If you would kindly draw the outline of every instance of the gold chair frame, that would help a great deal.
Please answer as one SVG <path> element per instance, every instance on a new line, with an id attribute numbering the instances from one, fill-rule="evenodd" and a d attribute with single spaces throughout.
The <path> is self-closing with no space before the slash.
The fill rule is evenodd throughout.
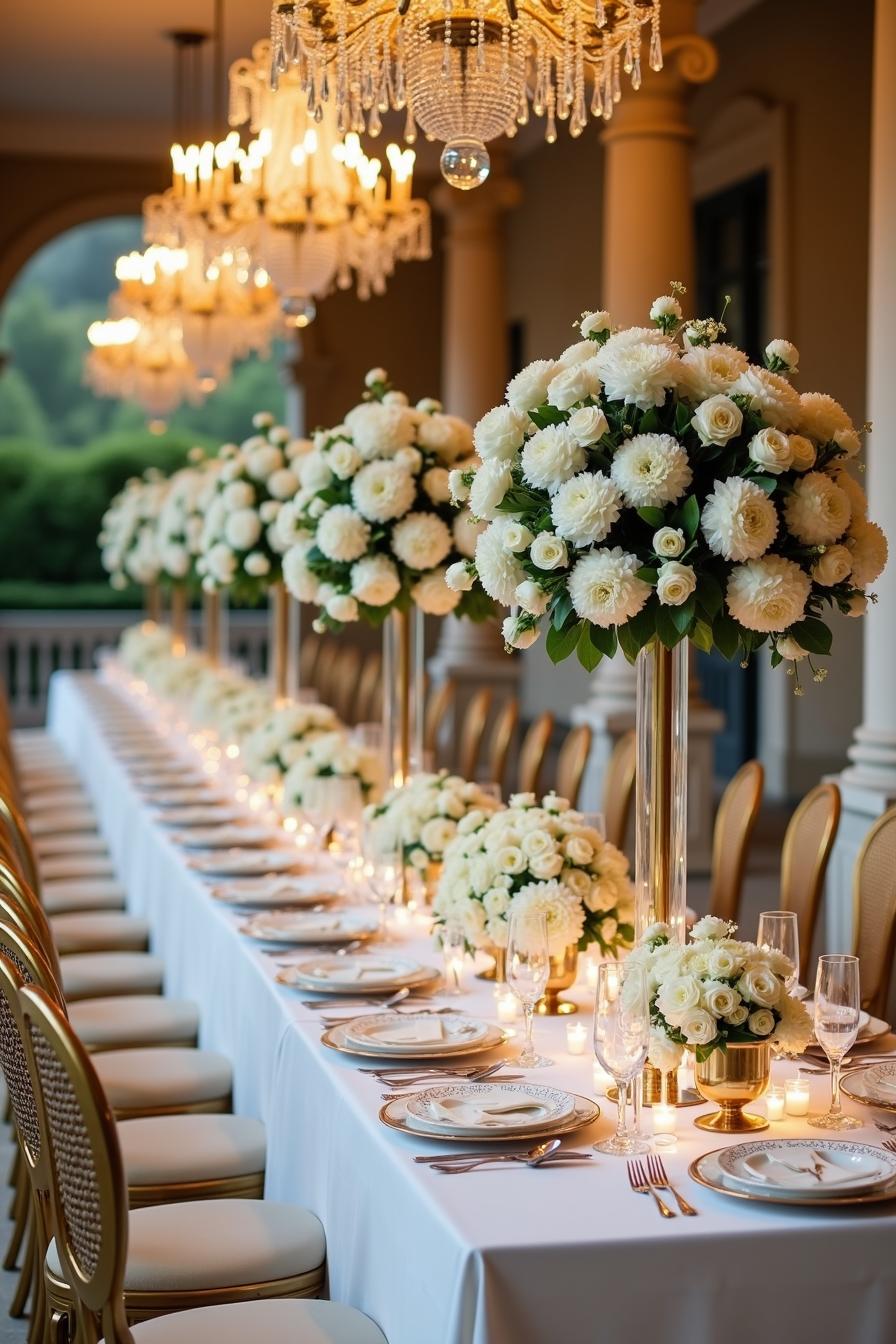
<path id="1" fill-rule="evenodd" d="M 534 719 L 524 735 L 520 749 L 517 771 L 517 791 L 525 793 L 530 792 L 540 796 L 540 782 L 546 755 L 553 731 L 555 719 L 553 713 L 545 711 Z"/>
<path id="2" fill-rule="evenodd" d="M 434 767 L 441 765 L 439 734 L 443 723 L 455 703 L 457 690 L 456 683 L 449 678 L 439 684 L 430 694 L 424 712 L 424 721 L 423 744 L 424 752 L 431 755 Z"/>
<path id="3" fill-rule="evenodd" d="M 475 779 L 478 762 L 493 697 L 492 688 L 482 687 L 471 696 L 464 712 L 458 741 L 457 770 L 459 775 L 467 780 Z"/>
<path id="4" fill-rule="evenodd" d="M 488 781 L 498 783 L 503 797 L 504 780 L 510 750 L 519 719 L 519 701 L 515 696 L 505 700 L 495 717 L 486 749 L 488 776 Z"/>
<path id="5" fill-rule="evenodd" d="M 573 727 L 568 731 L 558 754 L 556 772 L 556 791 L 559 796 L 567 799 L 574 809 L 577 805 L 582 781 L 590 754 L 592 742 L 592 730 L 586 723 Z"/>
<path id="6" fill-rule="evenodd" d="M 886 1015 L 896 955 L 896 805 L 886 811 L 872 826 L 865 837 L 855 864 L 853 885 L 854 953 L 859 956 L 862 986 L 862 1008 L 874 1016 L 882 1018 Z"/>
<path id="7" fill-rule="evenodd" d="M 837 835 L 841 813 L 841 797 L 839 788 L 833 782 L 821 783 L 804 796 L 791 817 L 783 840 L 780 894 L 781 910 L 797 913 L 800 936 L 800 981 L 806 985 L 815 930 L 829 858 Z"/>
<path id="8" fill-rule="evenodd" d="M 637 754 L 637 741 L 634 729 L 623 734 L 616 742 L 610 756 L 604 780 L 602 798 L 605 826 L 605 837 L 619 849 L 624 850 L 627 842 L 634 794 Z"/>
<path id="9" fill-rule="evenodd" d="M 752 760 L 740 767 L 725 789 L 718 810 L 714 827 L 710 901 L 710 914 L 736 923 L 739 908 L 750 843 L 761 806 L 764 780 L 764 769 L 758 761 Z"/>

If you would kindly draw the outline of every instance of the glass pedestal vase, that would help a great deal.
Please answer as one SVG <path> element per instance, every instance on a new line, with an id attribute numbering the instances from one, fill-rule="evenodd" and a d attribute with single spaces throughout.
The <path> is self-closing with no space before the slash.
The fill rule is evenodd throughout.
<path id="1" fill-rule="evenodd" d="M 557 955 L 552 955 L 549 960 L 549 976 L 543 997 L 536 1003 L 535 1012 L 542 1016 L 570 1015 L 578 1011 L 577 1005 L 571 1001 L 561 999 L 560 995 L 563 990 L 570 988 L 576 979 L 578 960 L 578 949 L 576 944 L 570 944 Z"/>
<path id="2" fill-rule="evenodd" d="M 170 589 L 169 603 L 170 623 L 174 638 L 175 650 L 182 653 L 187 649 L 189 632 L 188 628 L 190 604 L 188 586 L 184 583 L 173 583 Z"/>
<path id="3" fill-rule="evenodd" d="M 281 703 L 296 697 L 299 687 L 299 604 L 293 600 L 282 580 L 270 585 L 268 592 L 269 616 L 268 633 L 268 670 L 271 689 L 276 702 Z"/>
<path id="4" fill-rule="evenodd" d="M 202 610 L 202 638 L 203 650 L 213 666 L 223 666 L 228 659 L 229 642 L 227 594 L 225 590 L 216 590 L 211 592 L 203 591 Z"/>
<path id="5" fill-rule="evenodd" d="M 764 1094 L 769 1084 L 771 1061 L 771 1048 L 769 1042 L 745 1042 L 737 1044 L 729 1042 L 725 1050 L 715 1049 L 704 1062 L 695 1059 L 694 1070 L 697 1090 L 705 1100 L 718 1102 L 721 1109 L 709 1115 L 702 1115 L 694 1121 L 696 1126 L 714 1133 L 748 1133 L 767 1129 L 768 1121 L 765 1116 L 744 1112 L 743 1107 Z"/>
<path id="6" fill-rule="evenodd" d="M 424 688 L 424 658 L 423 615 L 416 606 L 409 611 L 394 610 L 383 624 L 383 742 L 386 776 L 392 787 L 400 787 L 422 766 L 423 752 Z"/>

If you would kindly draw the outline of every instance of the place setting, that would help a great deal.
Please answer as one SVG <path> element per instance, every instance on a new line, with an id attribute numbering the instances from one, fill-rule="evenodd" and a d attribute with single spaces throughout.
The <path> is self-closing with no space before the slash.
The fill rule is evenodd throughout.
<path id="1" fill-rule="evenodd" d="M 168 833 L 168 840 L 185 850 L 213 850 L 270 846 L 276 834 L 269 825 L 258 825 L 245 818 L 236 821 L 204 826 L 197 826 L 180 831 L 175 830 Z"/>
<path id="2" fill-rule="evenodd" d="M 896 1198 L 896 1155 L 872 1145 L 818 1138 L 754 1141 L 711 1151 L 695 1159 L 689 1166 L 689 1175 L 699 1184 L 731 1197 L 770 1203 L 822 1207 L 871 1204 Z"/>
<path id="3" fill-rule="evenodd" d="M 225 884 L 210 886 L 209 893 L 215 901 L 238 910 L 262 910 L 274 912 L 329 904 L 342 898 L 344 894 L 344 885 L 338 871 L 316 870 L 308 865 L 307 860 L 297 855 L 293 867 L 284 876 L 234 877 Z"/>
<path id="4" fill-rule="evenodd" d="M 592 1125 L 601 1113 L 598 1103 L 586 1097 L 527 1082 L 505 1082 L 496 1080 L 484 1082 L 453 1082 L 423 1089 L 410 1096 L 398 1096 L 380 1109 L 379 1118 L 386 1126 L 416 1137 L 454 1143 L 505 1143 L 510 1140 L 557 1139 Z"/>
<path id="5" fill-rule="evenodd" d="M 242 822 L 245 818 L 245 808 L 223 798 L 217 802 L 179 805 L 161 801 L 154 810 L 153 817 L 158 825 L 165 828 L 202 828 L 221 824 Z"/>
<path id="6" fill-rule="evenodd" d="M 375 938 L 378 932 L 378 921 L 368 910 L 325 909 L 319 910 L 274 910 L 259 912 L 239 926 L 240 932 L 249 938 L 261 942 L 291 945 L 360 942 Z"/>
<path id="7" fill-rule="evenodd" d="M 321 996 L 318 1001 L 310 1001 L 314 1007 L 331 1009 L 337 1003 L 341 1005 L 364 1001 L 368 996 L 391 995 L 405 990 L 409 993 L 422 993 L 439 983 L 442 977 L 439 969 L 427 966 L 413 959 L 378 951 L 340 956 L 316 956 L 294 961 L 277 975 L 278 983 Z"/>
<path id="8" fill-rule="evenodd" d="M 302 867 L 302 859 L 297 849 L 259 848 L 245 848 L 233 844 L 230 848 L 193 855 L 185 859 L 186 866 L 201 876 L 209 878 L 232 877 L 266 877 L 272 874 L 300 872 Z"/>

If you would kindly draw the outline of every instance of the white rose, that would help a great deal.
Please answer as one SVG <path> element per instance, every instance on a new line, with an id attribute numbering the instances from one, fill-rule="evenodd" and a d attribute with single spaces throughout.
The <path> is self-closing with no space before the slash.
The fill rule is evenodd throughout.
<path id="1" fill-rule="evenodd" d="M 505 644 L 511 648 L 523 650 L 532 646 L 539 637 L 539 630 L 535 627 L 522 623 L 518 617 L 508 616 L 502 623 L 502 634 Z"/>
<path id="2" fill-rule="evenodd" d="M 685 548 L 686 543 L 683 531 L 669 526 L 664 526 L 655 533 L 652 540 L 653 552 L 658 556 L 674 559 L 681 555 Z"/>
<path id="3" fill-rule="evenodd" d="M 660 603 L 664 605 L 677 606 L 684 604 L 695 590 L 697 583 L 696 575 L 693 568 L 676 561 L 668 561 L 659 567 L 656 590 Z"/>
<path id="4" fill-rule="evenodd" d="M 346 594 L 337 594 L 328 601 L 325 609 L 328 616 L 337 621 L 344 622 L 351 622 L 358 619 L 358 604 L 355 598 Z"/>
<path id="5" fill-rule="evenodd" d="M 737 983 L 737 988 L 742 997 L 749 1002 L 757 1004 L 761 1007 L 771 1007 L 777 1002 L 781 991 L 781 983 L 771 970 L 760 966 L 756 968 L 747 968 Z"/>
<path id="6" fill-rule="evenodd" d="M 648 313 L 652 321 L 659 322 L 673 318 L 676 322 L 682 320 L 682 310 L 679 302 L 673 295 L 665 295 L 655 299 Z"/>
<path id="7" fill-rule="evenodd" d="M 567 837 L 563 846 L 566 855 L 572 863 L 579 865 L 585 865 L 591 862 L 594 856 L 594 847 L 586 838 L 574 834 Z"/>
<path id="8" fill-rule="evenodd" d="M 584 314 L 579 325 L 581 335 L 586 338 L 609 331 L 611 326 L 611 320 L 608 312 L 602 310 Z"/>
<path id="9" fill-rule="evenodd" d="M 351 478 L 359 469 L 363 460 L 355 445 L 344 440 L 337 440 L 327 451 L 327 461 L 331 470 L 338 478 L 343 480 Z"/>
<path id="10" fill-rule="evenodd" d="M 498 849 L 495 859 L 499 869 L 510 875 L 518 875 L 524 872 L 527 866 L 526 859 L 520 847 L 515 845 L 507 845 Z"/>
<path id="11" fill-rule="evenodd" d="M 224 531 L 225 539 L 230 547 L 236 550 L 250 550 L 256 543 L 261 535 L 262 525 L 258 514 L 254 509 L 245 508 L 237 510 L 229 516 L 226 522 Z"/>
<path id="12" fill-rule="evenodd" d="M 528 579 L 518 585 L 515 591 L 515 597 L 518 604 L 523 610 L 532 615 L 539 616 L 546 612 L 549 600 L 549 594 L 538 584 Z"/>
<path id="13" fill-rule="evenodd" d="M 449 487 L 451 496 L 455 503 L 463 503 L 467 501 L 470 493 L 470 488 L 465 479 L 465 473 L 462 469 L 454 468 L 449 473 Z"/>
<path id="14" fill-rule="evenodd" d="M 848 608 L 845 614 L 852 618 L 856 618 L 864 616 L 867 612 L 868 606 L 868 599 L 862 594 L 855 594 L 849 599 Z"/>
<path id="15" fill-rule="evenodd" d="M 785 339 L 774 339 L 767 344 L 764 353 L 767 366 L 774 372 L 793 374 L 798 372 L 799 353 L 795 345 Z"/>
<path id="16" fill-rule="evenodd" d="M 450 588 L 459 593 L 470 591 L 474 587 L 475 578 L 466 561 L 458 561 L 449 566 L 446 571 L 445 580 Z"/>
<path id="17" fill-rule="evenodd" d="M 780 430 L 772 428 L 765 428 L 753 436 L 748 445 L 748 452 L 751 459 L 766 470 L 774 474 L 779 474 L 791 467 L 793 460 L 793 452 L 790 438 Z"/>
<path id="18" fill-rule="evenodd" d="M 738 959 L 731 950 L 725 947 L 716 947 L 709 953 L 707 962 L 709 974 L 715 979 L 727 979 L 737 972 L 739 964 Z"/>
<path id="19" fill-rule="evenodd" d="M 747 1024 L 750 1031 L 759 1036 L 768 1036 L 775 1028 L 775 1018 L 771 1011 L 765 1008 L 761 1008 L 749 1014 Z"/>
<path id="20" fill-rule="evenodd" d="M 700 983 L 694 975 L 672 977 L 661 986 L 657 995 L 657 1007 L 666 1019 L 675 1024 L 683 1013 L 698 1006 L 700 1002 Z"/>
<path id="21" fill-rule="evenodd" d="M 269 573 L 271 566 L 270 561 L 267 556 L 260 552 L 251 552 L 245 559 L 243 567 L 246 573 L 253 577 L 261 577 Z"/>
<path id="22" fill-rule="evenodd" d="M 741 1004 L 724 1019 L 727 1024 L 737 1027 L 742 1025 L 748 1019 L 748 1010 L 745 1005 Z"/>
<path id="23" fill-rule="evenodd" d="M 386 384 L 388 381 L 388 373 L 383 367 L 376 367 L 369 370 L 365 375 L 364 380 L 365 386 L 372 388 L 378 384 Z"/>
<path id="24" fill-rule="evenodd" d="M 801 646 L 796 640 L 789 636 L 785 636 L 778 639 L 775 647 L 781 657 L 795 662 L 804 660 L 808 655 L 808 651 Z"/>
<path id="25" fill-rule="evenodd" d="M 525 525 L 515 519 L 510 519 L 504 529 L 502 536 L 504 545 L 507 550 L 514 553 L 518 553 L 527 549 L 533 543 L 533 534 Z"/>
<path id="26" fill-rule="evenodd" d="M 743 413 L 733 400 L 721 392 L 701 402 L 697 409 L 692 420 L 692 425 L 704 445 L 713 444 L 723 446 L 732 438 L 740 433 L 743 421 Z"/>
<path id="27" fill-rule="evenodd" d="M 813 565 L 811 571 L 812 579 L 821 586 L 828 587 L 841 583 L 850 575 L 852 569 L 853 557 L 846 545 L 839 544 L 828 547 Z"/>
<path id="28" fill-rule="evenodd" d="M 300 462 L 298 474 L 300 482 L 303 488 L 309 491 L 314 492 L 324 489 L 330 484 L 333 478 L 333 473 L 324 458 L 317 453 L 312 453 Z"/>
<path id="29" fill-rule="evenodd" d="M 652 1027 L 650 1033 L 650 1038 L 648 1052 L 648 1059 L 651 1064 L 662 1072 L 667 1073 L 677 1070 L 681 1062 L 683 1054 L 682 1047 L 668 1038 L 665 1033 L 658 1028 Z"/>
<path id="30" fill-rule="evenodd" d="M 817 454 L 815 446 L 811 440 L 800 434 L 790 434 L 791 467 L 795 470 L 801 472 L 809 471 L 815 464 Z"/>
<path id="31" fill-rule="evenodd" d="M 736 990 L 724 983 L 711 981 L 704 983 L 702 994 L 703 1006 L 716 1017 L 725 1017 L 736 1010 L 740 1002 L 740 997 Z"/>
<path id="32" fill-rule="evenodd" d="M 682 1015 L 678 1025 L 686 1041 L 690 1045 L 697 1046 L 709 1044 L 717 1035 L 718 1029 L 716 1019 L 703 1008 L 696 1007 L 688 1010 Z"/>
<path id="33" fill-rule="evenodd" d="M 563 867 L 563 860 L 562 855 L 555 853 L 537 855 L 531 858 L 528 865 L 533 876 L 540 880 L 548 880 L 559 875 Z"/>
<path id="34" fill-rule="evenodd" d="M 352 566 L 350 578 L 352 596 L 363 603 L 373 606 L 385 606 L 396 597 L 400 588 L 400 580 L 396 566 L 388 557 L 379 555 L 363 557 Z"/>
<path id="35" fill-rule="evenodd" d="M 549 571 L 567 566 L 568 560 L 568 550 L 565 542 L 551 532 L 543 532 L 536 537 L 530 548 L 530 556 L 534 564 L 540 569 Z"/>
<path id="36" fill-rule="evenodd" d="M 567 422 L 567 428 L 573 437 L 579 445 L 585 447 L 597 442 L 609 430 L 608 422 L 603 411 L 598 406 L 582 406 L 571 415 Z"/>

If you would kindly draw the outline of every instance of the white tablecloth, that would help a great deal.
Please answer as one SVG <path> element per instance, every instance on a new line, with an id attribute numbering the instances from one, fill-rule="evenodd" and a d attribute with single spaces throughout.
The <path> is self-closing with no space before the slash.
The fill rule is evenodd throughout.
<path id="1" fill-rule="evenodd" d="M 215 902 L 132 789 L 124 769 L 107 747 L 92 713 L 91 699 L 109 694 L 91 675 L 60 673 L 52 679 L 49 727 L 83 771 L 118 871 L 128 888 L 130 908 L 151 920 L 154 950 L 165 959 L 167 992 L 195 998 L 202 1008 L 202 1044 L 227 1053 L 234 1063 L 236 1111 L 261 1116 L 268 1128 L 267 1195 L 311 1207 L 326 1227 L 331 1296 L 361 1308 L 380 1324 L 391 1344 L 626 1344 L 639 1340 L 669 1344 L 747 1344 L 831 1340 L 891 1344 L 896 1335 L 896 1220 L 891 1203 L 857 1211 L 766 1209 L 724 1197 L 691 1183 L 687 1164 L 718 1142 L 692 1126 L 693 1110 L 679 1111 L 677 1152 L 664 1160 L 701 1216 L 661 1221 L 651 1200 L 630 1193 L 623 1160 L 600 1156 L 576 1169 L 493 1169 L 459 1177 L 441 1176 L 410 1160 L 432 1146 L 388 1129 L 377 1120 L 381 1087 L 350 1060 L 321 1046 L 319 1021 L 294 992 L 276 985 L 274 959 L 261 954 L 238 931 L 240 918 Z M 557 1061 L 533 1079 L 591 1093 L 591 1057 L 573 1058 L 565 1050 L 566 1021 L 538 1021 L 537 1045 Z M 484 1017 L 495 1013 L 490 989 L 476 981 L 461 1006 Z M 605 1102 L 605 1117 L 575 1140 L 581 1148 L 610 1131 L 613 1108 Z M 782 1137 L 813 1133 L 791 1118 L 768 1131 Z M 407 952 L 434 961 L 428 939 L 408 939 Z M 882 1135 L 869 1125 L 849 1136 L 876 1143 Z M 825 1099 L 827 1081 L 815 1084 L 814 1109 Z"/>

